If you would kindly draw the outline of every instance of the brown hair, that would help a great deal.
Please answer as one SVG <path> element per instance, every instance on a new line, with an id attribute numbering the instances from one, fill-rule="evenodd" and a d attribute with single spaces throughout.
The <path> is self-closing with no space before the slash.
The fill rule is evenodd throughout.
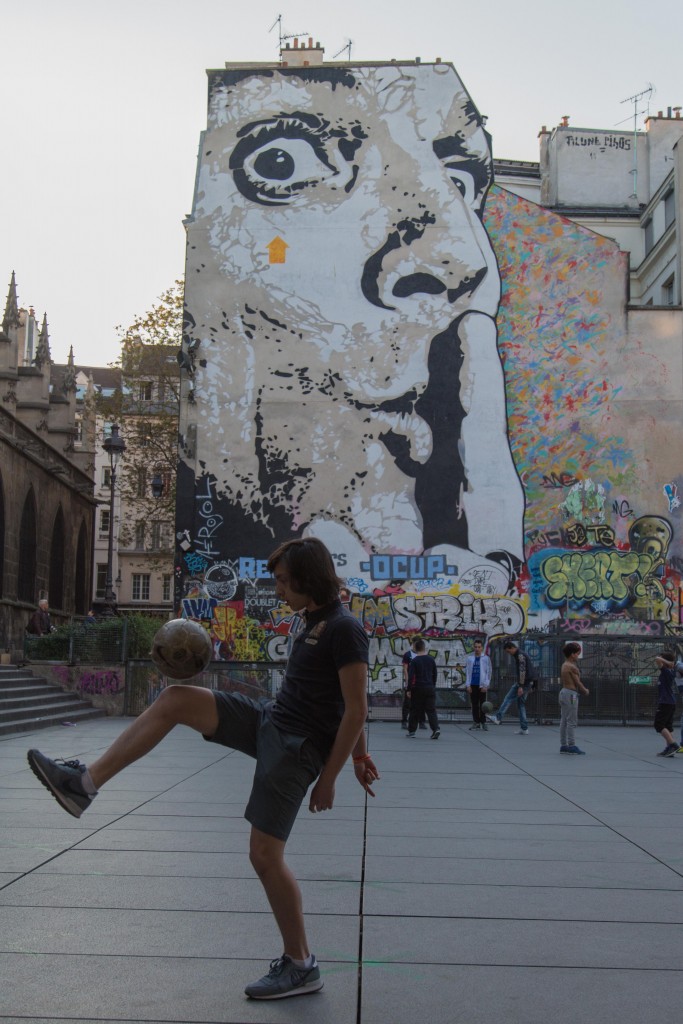
<path id="1" fill-rule="evenodd" d="M 323 606 L 338 600 L 340 587 L 344 586 L 344 581 L 337 576 L 332 556 L 324 544 L 316 538 L 292 539 L 283 543 L 269 556 L 267 567 L 269 572 L 274 573 L 278 565 L 285 568 L 289 575 L 292 588 L 296 593 L 308 595 L 316 605 Z"/>
<path id="2" fill-rule="evenodd" d="M 565 658 L 569 658 L 573 654 L 581 652 L 581 645 L 576 642 L 567 642 L 563 647 L 562 652 Z"/>

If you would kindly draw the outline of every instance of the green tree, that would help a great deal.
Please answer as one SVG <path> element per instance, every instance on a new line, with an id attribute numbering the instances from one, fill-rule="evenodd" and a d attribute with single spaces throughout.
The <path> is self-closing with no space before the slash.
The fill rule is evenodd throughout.
<path id="1" fill-rule="evenodd" d="M 121 354 L 113 365 L 121 370 L 121 390 L 110 397 L 100 399 L 98 411 L 110 422 L 117 422 L 127 448 L 117 470 L 117 486 L 120 490 L 122 510 L 119 537 L 119 547 L 145 551 L 146 563 L 152 570 L 170 569 L 173 556 L 180 380 L 177 356 L 182 341 L 183 281 L 179 280 L 163 293 L 148 312 L 136 318 L 128 328 L 118 328 L 121 338 Z M 154 479 L 164 487 L 161 496 L 156 498 L 151 487 Z"/>

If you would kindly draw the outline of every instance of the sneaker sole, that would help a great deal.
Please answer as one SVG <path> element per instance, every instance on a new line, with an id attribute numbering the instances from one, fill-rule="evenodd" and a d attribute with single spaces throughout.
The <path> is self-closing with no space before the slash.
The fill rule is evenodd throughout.
<path id="1" fill-rule="evenodd" d="M 271 994 L 259 995 L 251 994 L 247 992 L 245 994 L 251 999 L 259 1001 L 267 1001 L 295 996 L 308 994 L 312 994 L 319 991 L 324 987 L 324 980 L 320 979 L 297 987 L 285 992 Z"/>
<path id="2" fill-rule="evenodd" d="M 36 777 L 66 811 L 76 818 L 80 818 L 83 812 L 83 808 L 79 807 L 75 802 L 69 801 L 68 797 L 55 788 L 42 769 L 39 763 L 32 757 L 33 751 L 28 751 L 27 758 L 29 766 Z"/>

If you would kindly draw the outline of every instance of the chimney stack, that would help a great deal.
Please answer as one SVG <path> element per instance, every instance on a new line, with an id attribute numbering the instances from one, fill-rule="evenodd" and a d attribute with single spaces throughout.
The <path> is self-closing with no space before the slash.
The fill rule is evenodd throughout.
<path id="1" fill-rule="evenodd" d="M 313 37 L 308 37 L 308 46 L 304 40 L 300 42 L 298 38 L 294 38 L 292 48 L 288 41 L 280 52 L 280 60 L 283 65 L 289 67 L 304 67 L 323 64 L 324 49 L 318 41 L 314 42 Z"/>

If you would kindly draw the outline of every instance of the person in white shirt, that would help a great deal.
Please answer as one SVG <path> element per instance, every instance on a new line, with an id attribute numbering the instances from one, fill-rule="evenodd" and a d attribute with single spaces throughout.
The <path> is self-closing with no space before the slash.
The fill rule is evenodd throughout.
<path id="1" fill-rule="evenodd" d="M 466 663 L 466 688 L 471 701 L 473 724 L 469 731 L 482 729 L 487 732 L 486 715 L 481 708 L 486 699 L 492 676 L 492 664 L 488 655 L 483 653 L 483 644 L 481 640 L 475 640 L 473 646 L 473 653 L 468 656 Z"/>

